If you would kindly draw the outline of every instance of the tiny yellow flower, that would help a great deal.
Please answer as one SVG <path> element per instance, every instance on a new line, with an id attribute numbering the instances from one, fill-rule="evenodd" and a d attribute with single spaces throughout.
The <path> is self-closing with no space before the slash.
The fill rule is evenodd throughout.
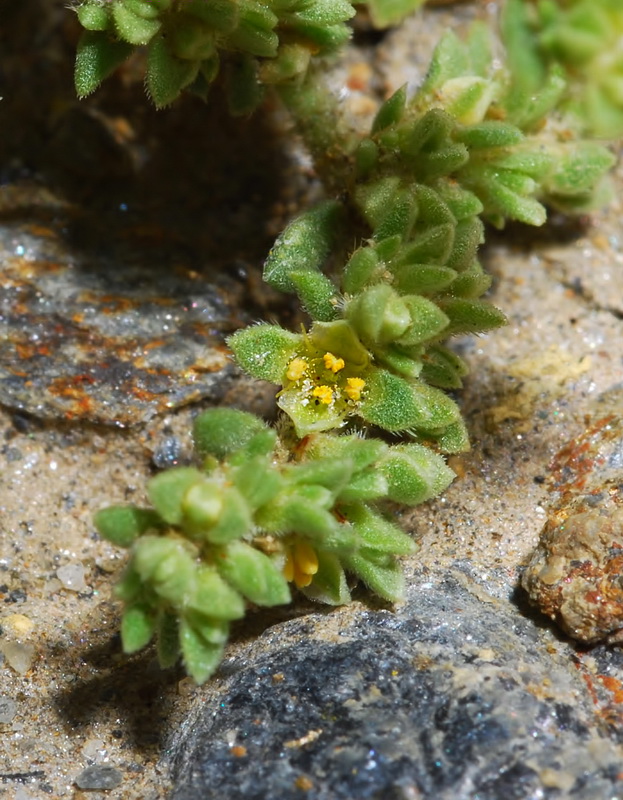
<path id="1" fill-rule="evenodd" d="M 311 395 L 319 399 L 321 403 L 328 405 L 333 401 L 333 392 L 329 386 L 321 385 L 314 388 Z"/>
<path id="2" fill-rule="evenodd" d="M 292 360 L 287 368 L 286 375 L 287 378 L 292 381 L 297 381 L 306 373 L 309 365 L 305 359 L 298 357 Z"/>
<path id="3" fill-rule="evenodd" d="M 342 358 L 338 358 L 328 351 L 323 357 L 324 362 L 326 369 L 331 370 L 334 374 L 340 371 L 345 367 L 345 363 Z"/>
<path id="4" fill-rule="evenodd" d="M 362 378 L 352 377 L 347 379 L 344 391 L 348 398 L 354 401 L 360 401 L 362 391 L 365 386 L 365 382 Z"/>

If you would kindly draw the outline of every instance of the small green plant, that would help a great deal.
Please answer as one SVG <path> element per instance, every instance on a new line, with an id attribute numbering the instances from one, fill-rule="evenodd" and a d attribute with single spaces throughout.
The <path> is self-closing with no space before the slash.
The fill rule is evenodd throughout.
<path id="1" fill-rule="evenodd" d="M 126 604 L 121 630 L 124 650 L 130 653 L 142 648 L 157 634 L 159 660 L 164 667 L 175 663 L 181 651 L 187 671 L 200 683 L 213 672 L 221 658 L 231 621 L 244 616 L 246 603 L 269 607 L 290 602 L 289 581 L 311 598 L 335 605 L 350 601 L 346 572 L 361 579 L 374 591 L 391 602 L 402 598 L 404 580 L 396 558 L 415 551 L 414 541 L 382 515 L 376 504 L 387 499 L 414 506 L 447 488 L 454 476 L 440 455 L 417 443 L 391 447 L 376 439 L 367 440 L 355 434 L 337 437 L 319 434 L 305 438 L 290 453 L 274 431 L 248 412 L 215 408 L 196 417 L 193 436 L 200 467 L 179 467 L 157 475 L 146 487 L 153 508 L 110 507 L 99 512 L 94 520 L 100 533 L 115 544 L 130 548 L 130 560 L 116 593 Z"/>
<path id="2" fill-rule="evenodd" d="M 390 602 L 402 598 L 403 580 L 397 558 L 415 551 L 413 541 L 387 519 L 388 501 L 414 506 L 439 494 L 453 479 L 443 455 L 468 449 L 468 434 L 456 401 L 446 393 L 460 388 L 468 366 L 448 345 L 448 338 L 503 326 L 506 317 L 483 297 L 492 282 L 477 258 L 487 222 L 501 229 L 510 220 L 541 226 L 550 207 L 570 212 L 592 210 L 606 199 L 613 154 L 604 146 L 584 137 L 592 128 L 589 96 L 607 84 L 613 107 L 623 114 L 623 95 L 616 95 L 618 60 L 608 61 L 610 73 L 572 69 L 576 51 L 593 58 L 596 25 L 584 2 L 507 2 L 502 29 L 508 59 L 500 59 L 490 29 L 476 24 L 464 42 L 448 32 L 435 51 L 426 79 L 410 99 L 404 86 L 381 105 L 369 132 L 343 130 L 336 107 L 309 55 L 334 51 L 349 36 L 345 23 L 354 10 L 345 0 L 239 0 L 88 0 L 76 9 L 87 30 L 79 48 L 76 77 L 79 92 L 87 95 L 136 44 L 147 47 L 147 86 L 156 105 L 168 105 L 185 86 L 204 94 L 223 61 L 243 78 L 227 81 L 231 110 L 247 111 L 258 102 L 266 85 L 274 84 L 305 137 L 327 189 L 328 198 L 290 222 L 266 258 L 263 277 L 273 288 L 296 295 L 309 318 L 308 328 L 295 332 L 264 322 L 236 332 L 227 340 L 237 364 L 251 376 L 279 385 L 280 435 L 247 413 L 216 408 L 197 417 L 193 431 L 199 466 L 177 468 L 157 476 L 147 485 L 152 508 L 114 507 L 98 512 L 95 525 L 105 538 L 130 550 L 130 561 L 117 593 L 126 604 L 121 633 L 125 652 L 138 651 L 157 633 L 160 663 L 172 665 L 181 651 L 188 672 L 200 683 L 212 674 L 221 657 L 231 621 L 243 617 L 247 605 L 272 606 L 290 601 L 289 583 L 311 598 L 335 605 L 349 601 L 349 580 L 359 579 Z M 386 25 L 419 2 L 369 2 L 372 18 Z M 621 21 L 612 0 L 592 0 L 591 9 L 613 26 Z M 402 435 L 402 443 L 387 445 L 382 433 Z"/>

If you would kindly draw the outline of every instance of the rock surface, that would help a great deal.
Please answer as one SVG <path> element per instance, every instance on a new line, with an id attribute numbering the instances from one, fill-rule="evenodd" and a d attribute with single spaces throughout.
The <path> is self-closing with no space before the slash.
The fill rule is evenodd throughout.
<path id="1" fill-rule="evenodd" d="M 510 603 L 476 592 L 471 577 L 454 569 L 441 578 L 420 570 L 413 574 L 408 602 L 394 611 L 357 607 L 343 614 L 314 614 L 279 625 L 262 636 L 269 641 L 252 646 L 245 658 L 226 663 L 218 688 L 206 687 L 202 704 L 185 723 L 173 756 L 177 783 L 170 800 L 216 799 L 247 800 L 312 798 L 322 800 L 438 798 L 442 800 L 477 797 L 481 800 L 572 797 L 594 800 L 622 795 L 619 747 L 595 726 L 593 701 L 578 670 L 569 668 L 565 650 L 550 646 L 530 619 L 522 619 Z"/>

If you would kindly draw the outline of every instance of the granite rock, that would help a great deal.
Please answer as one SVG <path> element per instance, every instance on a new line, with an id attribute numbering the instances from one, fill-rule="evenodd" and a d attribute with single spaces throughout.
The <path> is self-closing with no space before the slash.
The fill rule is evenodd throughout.
<path id="1" fill-rule="evenodd" d="M 243 660 L 225 662 L 217 685 L 208 689 L 201 703 L 169 748 L 176 785 L 170 800 L 221 799 L 260 800 L 266 798 L 324 800 L 436 798 L 440 800 L 570 798 L 602 800 L 623 795 L 619 749 L 595 723 L 593 700 L 586 692 L 583 677 L 515 605 L 484 594 L 463 570 L 455 569 L 444 575 L 414 574 L 408 603 L 394 611 L 357 606 L 349 613 L 315 614 L 270 628 Z"/>

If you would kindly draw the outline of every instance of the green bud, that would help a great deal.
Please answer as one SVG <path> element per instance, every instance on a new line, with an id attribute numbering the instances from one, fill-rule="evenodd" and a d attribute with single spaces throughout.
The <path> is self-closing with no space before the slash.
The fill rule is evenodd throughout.
<path id="1" fill-rule="evenodd" d="M 397 345 L 410 346 L 421 343 L 435 337 L 445 329 L 450 321 L 435 303 L 419 295 L 412 295 L 403 298 L 404 303 L 408 309 L 411 319 L 411 323 L 407 329 L 401 336 L 396 338 Z"/>
<path id="2" fill-rule="evenodd" d="M 121 0 L 123 6 L 126 11 L 144 19 L 149 20 L 157 19 L 161 12 L 161 9 L 159 8 L 157 3 L 152 2 L 152 0 Z"/>
<path id="3" fill-rule="evenodd" d="M 217 552 L 215 558 L 216 566 L 221 574 L 235 589 L 252 602 L 261 606 L 271 606 L 284 604 L 290 602 L 291 598 L 287 582 L 278 568 L 270 558 L 258 550 L 240 541 L 231 543 Z"/>
<path id="4" fill-rule="evenodd" d="M 394 340 L 406 332 L 411 322 L 410 309 L 394 290 L 386 284 L 377 284 L 358 295 L 349 303 L 346 309 L 346 317 L 364 341 L 372 343 L 382 343 Z"/>
<path id="5" fill-rule="evenodd" d="M 217 523 L 223 509 L 222 488 L 214 482 L 208 481 L 193 484 L 184 495 L 181 506 L 185 526 L 197 534 L 207 531 Z"/>
<path id="6" fill-rule="evenodd" d="M 448 223 L 427 228 L 412 238 L 409 244 L 405 246 L 396 260 L 396 267 L 405 264 L 433 264 L 444 265 L 451 253 L 453 248 L 456 225 Z"/>
<path id="7" fill-rule="evenodd" d="M 355 434 L 339 436 L 324 434 L 317 434 L 312 437 L 308 446 L 308 451 L 310 458 L 337 459 L 349 459 L 353 463 L 355 472 L 362 470 L 373 464 L 384 455 L 389 446 L 377 439 L 365 439 Z"/>
<path id="8" fill-rule="evenodd" d="M 150 500 L 164 521 L 173 525 L 181 525 L 183 517 L 183 502 L 186 494 L 193 485 L 202 482 L 202 476 L 197 469 L 189 467 L 176 467 L 156 475 L 147 483 L 147 492 Z"/>
<path id="9" fill-rule="evenodd" d="M 109 14 L 110 6 L 104 6 L 99 4 L 86 2 L 76 8 L 76 13 L 81 24 L 86 30 L 95 31 L 104 31 L 108 29 L 111 24 L 111 18 Z"/>
<path id="10" fill-rule="evenodd" d="M 388 209 L 392 207 L 393 200 L 400 188 L 401 180 L 397 175 L 377 179 L 371 183 L 359 185 L 355 191 L 355 200 L 365 218 L 372 230 L 376 230 L 385 218 Z"/>
<path id="11" fill-rule="evenodd" d="M 159 516 L 153 511 L 132 506 L 111 506 L 97 512 L 94 517 L 94 524 L 100 535 L 117 546 L 124 547 L 130 547 L 137 537 L 149 530 L 161 528 L 163 524 Z"/>
<path id="12" fill-rule="evenodd" d="M 148 19 L 138 15 L 128 8 L 126 4 L 118 0 L 112 3 L 112 14 L 116 31 L 120 38 L 124 41 L 134 45 L 147 45 L 159 31 L 162 23 L 158 18 Z"/>

